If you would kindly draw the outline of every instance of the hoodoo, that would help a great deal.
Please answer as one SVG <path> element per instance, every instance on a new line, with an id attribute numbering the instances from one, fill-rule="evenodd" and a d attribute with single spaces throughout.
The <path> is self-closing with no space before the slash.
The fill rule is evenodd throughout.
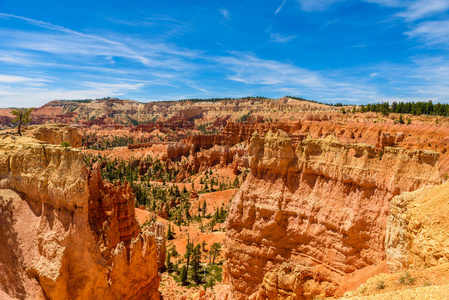
<path id="1" fill-rule="evenodd" d="M 119 187 L 104 183 L 96 170 L 89 171 L 84 162 L 80 151 L 47 144 L 26 136 L 17 139 L 16 143 L 0 141 L 0 238 L 2 242 L 0 249 L 0 298 L 37 299 L 124 299 L 159 299 L 159 279 L 156 235 L 148 230 L 141 231 L 135 219 L 134 210 L 134 199 L 128 186 Z M 154 230 L 162 235 L 164 230 Z"/>

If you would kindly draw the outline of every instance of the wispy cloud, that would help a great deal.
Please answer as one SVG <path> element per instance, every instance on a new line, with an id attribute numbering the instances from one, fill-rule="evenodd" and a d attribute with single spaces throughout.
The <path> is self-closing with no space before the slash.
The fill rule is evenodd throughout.
<path id="1" fill-rule="evenodd" d="M 193 61 L 201 56 L 201 51 L 186 49 L 170 43 L 158 42 L 140 38 L 109 33 L 107 37 L 83 33 L 53 24 L 24 17 L 0 13 L 0 19 L 16 19 L 46 30 L 35 30 L 29 31 L 0 27 L 0 69 L 6 68 L 14 73 L 0 75 L 0 87 L 1 91 L 0 106 L 17 100 L 21 97 L 30 101 L 42 101 L 44 97 L 56 97 L 44 99 L 48 101 L 59 98 L 82 98 L 92 92 L 89 97 L 102 97 L 110 95 L 119 96 L 129 92 L 142 90 L 147 86 L 153 85 L 162 86 L 187 86 L 192 88 L 196 85 L 188 79 L 199 68 Z M 31 75 L 33 70 L 38 71 L 37 76 Z M 103 84 L 95 79 L 105 80 Z M 85 82 L 78 88 L 79 82 Z M 119 75 L 121 82 L 116 82 Z M 86 82 L 94 82 L 95 86 Z"/>
<path id="2" fill-rule="evenodd" d="M 117 97 L 124 95 L 129 92 L 137 90 L 143 87 L 142 83 L 129 84 L 125 83 L 97 82 L 77 82 L 78 87 L 68 88 L 54 88 L 50 89 L 46 87 L 20 86 L 14 85 L 3 85 L 0 81 L 0 95 L 8 99 L 8 102 L 4 102 L 0 101 L 0 106 L 6 107 L 7 106 L 31 107 L 36 106 L 36 103 L 44 103 L 56 99 L 84 99 L 101 98 L 106 96 Z"/>
<path id="3" fill-rule="evenodd" d="M 279 6 L 275 12 L 275 15 L 279 13 L 282 9 L 284 5 L 286 2 L 286 0 L 284 0 L 280 6 Z"/>
<path id="4" fill-rule="evenodd" d="M 100 37 L 93 35 L 86 34 L 66 28 L 62 26 L 56 25 L 50 23 L 21 16 L 14 15 L 12 14 L 0 13 L 0 17 L 7 18 L 12 18 L 22 20 L 40 27 L 48 29 L 80 36 L 96 39 L 107 43 L 114 44 L 119 44 L 119 43 Z"/>
<path id="5" fill-rule="evenodd" d="M 394 7 L 398 8 L 402 7 L 404 10 L 396 14 L 397 16 L 405 18 L 408 21 L 413 21 L 434 15 L 439 13 L 443 13 L 449 9 L 449 0 L 364 0 L 365 2 L 374 3 L 384 6 L 390 7 Z"/>
<path id="6" fill-rule="evenodd" d="M 261 59 L 251 54 L 236 52 L 230 52 L 231 56 L 211 58 L 222 67 L 229 71 L 227 79 L 248 84 L 277 85 L 290 85 L 317 86 L 321 86 L 322 82 L 319 75 L 315 73 L 302 68 L 299 68 L 289 64 L 276 61 Z"/>
<path id="7" fill-rule="evenodd" d="M 409 31 L 404 33 L 409 37 L 417 39 L 423 43 L 428 46 L 441 46 L 445 47 L 449 46 L 449 34 L 448 36 L 449 28 L 449 19 L 444 21 L 431 21 L 419 23 L 416 27 Z"/>
<path id="8" fill-rule="evenodd" d="M 402 7 L 406 5 L 411 2 L 408 0 L 361 0 L 365 2 L 378 4 L 383 6 L 396 7 Z"/>
<path id="9" fill-rule="evenodd" d="M 300 5 L 301 9 L 308 12 L 318 11 L 322 11 L 327 9 L 328 8 L 333 4 L 339 2 L 344 1 L 346 0 L 297 0 L 297 1 Z"/>
<path id="10" fill-rule="evenodd" d="M 228 10 L 223 8 L 224 9 L 219 9 L 219 13 L 226 19 L 230 19 L 230 14 Z"/>
<path id="11" fill-rule="evenodd" d="M 297 36 L 295 35 L 284 36 L 278 33 L 271 33 L 270 36 L 270 42 L 275 43 L 286 43 L 292 40 Z"/>
<path id="12" fill-rule="evenodd" d="M 410 21 L 416 20 L 436 14 L 446 12 L 449 8 L 449 0 L 417 0 L 406 6 L 406 10 L 404 12 L 398 13 L 398 16 L 403 17 L 407 20 Z"/>
<path id="13" fill-rule="evenodd" d="M 50 82 L 52 81 L 46 78 L 33 78 L 21 76 L 13 75 L 0 74 L 0 83 L 8 84 L 25 83 L 44 82 Z"/>
<path id="14" fill-rule="evenodd" d="M 405 9 L 395 15 L 404 18 L 408 21 L 413 21 L 434 15 L 439 13 L 443 13 L 449 10 L 449 0 L 361 0 L 365 2 L 378 4 L 382 6 L 400 8 Z M 348 0 L 297 0 L 303 10 L 311 12 L 314 11 L 320 11 L 328 9 L 333 4 L 337 2 L 342 2 Z"/>

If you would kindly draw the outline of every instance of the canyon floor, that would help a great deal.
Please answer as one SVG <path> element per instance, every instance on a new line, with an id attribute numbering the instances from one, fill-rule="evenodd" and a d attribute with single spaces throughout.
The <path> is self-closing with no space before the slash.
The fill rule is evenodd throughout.
<path id="1" fill-rule="evenodd" d="M 9 118 L 11 109 L 0 110 L 4 138 L 0 142 L 2 176 L 0 181 L 1 235 L 6 244 L 1 248 L 0 299 L 79 299 L 83 297 L 109 299 L 359 299 L 447 299 L 449 282 L 448 205 L 449 188 L 448 119 L 442 116 L 371 112 L 362 112 L 359 106 L 337 107 L 290 98 L 273 99 L 246 98 L 211 101 L 188 101 L 143 103 L 116 99 L 85 101 L 53 101 L 33 111 L 33 124 L 23 128 L 23 136 L 7 133 L 15 130 Z M 84 273 L 90 268 L 99 279 L 88 283 Z"/>

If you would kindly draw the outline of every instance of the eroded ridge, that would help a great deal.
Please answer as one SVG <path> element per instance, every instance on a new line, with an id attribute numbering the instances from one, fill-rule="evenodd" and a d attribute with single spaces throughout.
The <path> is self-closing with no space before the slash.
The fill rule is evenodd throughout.
<path id="1" fill-rule="evenodd" d="M 293 147 L 291 140 L 286 133 L 279 131 L 275 133 L 269 132 L 262 139 L 256 131 L 252 136 L 249 148 L 251 173 L 233 200 L 227 227 L 226 251 L 226 265 L 224 269 L 224 280 L 230 283 L 232 293 L 236 299 L 245 299 L 251 295 L 272 298 L 276 295 L 303 297 L 323 293 L 329 296 L 335 293 L 343 276 L 365 267 L 384 261 L 386 257 L 384 248 L 385 232 L 390 200 L 396 195 L 428 185 L 441 183 L 438 171 L 438 153 L 427 151 L 410 151 L 399 148 L 386 147 L 381 150 L 369 145 L 340 143 L 333 135 L 323 139 L 306 138 Z"/>
<path id="2" fill-rule="evenodd" d="M 65 149 L 59 146 L 49 145 L 28 137 L 19 137 L 16 142 L 0 142 L 0 217 L 1 236 L 4 244 L 0 249 L 0 297 L 16 298 L 85 299 L 158 299 L 159 277 L 158 273 L 157 250 L 156 235 L 148 230 L 141 231 L 135 219 L 132 193 L 128 186 L 117 187 L 103 182 L 94 169 L 90 174 L 84 162 L 80 151 Z"/>

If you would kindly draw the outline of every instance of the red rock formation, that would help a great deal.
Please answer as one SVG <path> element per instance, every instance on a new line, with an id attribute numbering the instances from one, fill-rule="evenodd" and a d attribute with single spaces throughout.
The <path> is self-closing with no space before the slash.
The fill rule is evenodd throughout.
<path id="1" fill-rule="evenodd" d="M 376 148 L 383 148 L 389 146 L 391 146 L 395 144 L 395 137 L 390 135 L 390 133 L 386 132 L 381 133 L 379 130 L 378 137 L 376 144 Z"/>
<path id="2" fill-rule="evenodd" d="M 251 295 L 265 299 L 276 299 L 277 295 L 290 296 L 301 299 L 311 290 L 329 296 L 334 294 L 342 278 L 347 274 L 386 259 L 384 245 L 386 222 L 391 198 L 401 192 L 414 190 L 427 184 L 439 183 L 438 164 L 438 153 L 406 150 L 398 148 L 385 147 L 381 158 L 372 146 L 357 144 L 352 145 L 339 143 L 333 136 L 321 140 L 305 139 L 294 149 L 288 135 L 282 132 L 277 134 L 268 133 L 263 140 L 254 133 L 249 150 L 251 173 L 233 200 L 227 227 L 224 280 L 229 283 L 235 299 L 245 299 Z M 282 263 L 292 263 L 291 271 L 303 274 L 297 283 L 286 282 L 291 276 L 282 277 L 279 272 L 284 272 L 280 267 Z M 313 283 L 313 289 L 305 289 Z"/>
<path id="3" fill-rule="evenodd" d="M 155 234 L 157 249 L 157 256 L 158 270 L 163 273 L 166 269 L 165 263 L 166 261 L 166 241 L 165 228 L 164 224 L 163 224 L 159 222 L 152 222 L 147 228 L 149 231 Z"/>
<path id="4" fill-rule="evenodd" d="M 395 142 L 396 144 L 400 142 L 404 141 L 405 137 L 404 133 L 400 132 L 396 134 L 395 138 Z"/>
<path id="5" fill-rule="evenodd" d="M 101 174 L 101 168 L 97 163 L 89 173 L 89 223 L 93 231 L 102 237 L 103 247 L 107 247 L 108 251 L 103 248 L 103 254 L 106 261 L 110 256 L 110 252 L 121 242 L 123 242 L 128 255 L 130 253 L 129 248 L 131 243 L 131 239 L 136 237 L 139 233 L 140 229 L 135 217 L 134 208 L 134 196 L 130 185 L 125 181 L 123 186 L 120 181 L 113 184 L 102 181 Z"/>
<path id="6" fill-rule="evenodd" d="M 4 243 L 0 249 L 0 292 L 13 298 L 32 299 L 140 299 L 144 298 L 158 299 L 159 295 L 158 288 L 159 284 L 157 246 L 155 234 L 147 230 L 140 231 L 134 216 L 134 199 L 129 186 L 116 186 L 103 183 L 96 169 L 90 175 L 78 150 L 64 150 L 59 146 L 39 144 L 37 140 L 26 137 L 19 137 L 15 143 L 0 142 L 0 174 L 3 174 L 0 183 L 0 235 Z"/>

